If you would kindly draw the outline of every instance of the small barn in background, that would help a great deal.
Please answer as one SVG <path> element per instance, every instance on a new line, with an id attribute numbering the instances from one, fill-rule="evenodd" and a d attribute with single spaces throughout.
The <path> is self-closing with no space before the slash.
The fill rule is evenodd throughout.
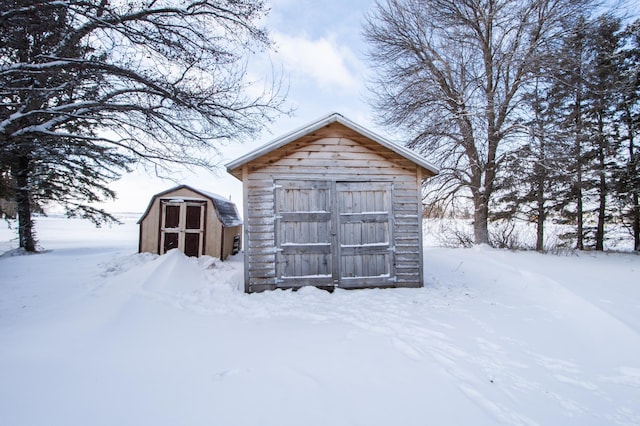
<path id="1" fill-rule="evenodd" d="M 325 288 L 418 287 L 423 286 L 422 225 L 422 184 L 425 179 L 436 174 L 437 169 L 415 153 L 380 137 L 338 114 L 332 114 L 275 140 L 227 165 L 228 171 L 243 182 L 245 231 L 245 291 L 250 292 L 281 288 L 296 288 L 309 285 Z"/>
<path id="2" fill-rule="evenodd" d="M 176 247 L 189 256 L 207 255 L 224 260 L 230 255 L 237 253 L 241 248 L 242 223 L 235 204 L 220 196 L 185 185 L 180 185 L 153 196 L 144 214 L 138 222 L 140 227 L 139 242 L 139 252 L 163 254 Z"/>

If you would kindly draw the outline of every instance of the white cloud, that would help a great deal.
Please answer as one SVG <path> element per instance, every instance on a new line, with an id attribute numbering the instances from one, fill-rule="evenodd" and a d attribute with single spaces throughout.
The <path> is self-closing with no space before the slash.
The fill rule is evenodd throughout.
<path id="1" fill-rule="evenodd" d="M 358 91 L 362 85 L 361 71 L 364 67 L 347 46 L 340 46 L 332 37 L 325 37 L 315 40 L 311 40 L 303 36 L 292 36 L 276 32 L 272 37 L 276 43 L 276 58 L 282 62 L 285 72 L 296 78 L 310 79 L 322 89 L 330 89 L 334 88 L 352 91 Z"/>

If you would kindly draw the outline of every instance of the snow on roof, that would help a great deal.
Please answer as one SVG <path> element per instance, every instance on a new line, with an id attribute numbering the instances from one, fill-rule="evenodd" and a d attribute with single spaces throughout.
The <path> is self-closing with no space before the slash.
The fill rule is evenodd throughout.
<path id="1" fill-rule="evenodd" d="M 194 197 L 176 196 L 174 196 L 170 197 L 164 198 L 173 201 L 206 201 L 207 199 L 208 198 Z"/>
<path id="2" fill-rule="evenodd" d="M 242 225 L 242 221 L 240 218 L 235 204 L 230 201 L 217 198 L 213 198 L 213 203 L 216 209 L 217 213 L 219 219 L 225 227 L 230 227 Z"/>
<path id="3" fill-rule="evenodd" d="M 193 189 L 200 193 L 207 196 L 208 198 L 212 199 L 216 199 L 224 201 L 229 201 L 229 198 L 215 193 L 199 189 Z"/>
<path id="4" fill-rule="evenodd" d="M 434 174 L 439 174 L 438 168 L 411 150 L 388 140 L 380 136 L 357 124 L 338 113 L 332 113 L 303 127 L 286 134 L 239 158 L 227 164 L 227 171 L 233 175 L 232 171 L 251 161 L 323 127 L 336 122 L 376 142 L 399 155 L 411 161 Z"/>

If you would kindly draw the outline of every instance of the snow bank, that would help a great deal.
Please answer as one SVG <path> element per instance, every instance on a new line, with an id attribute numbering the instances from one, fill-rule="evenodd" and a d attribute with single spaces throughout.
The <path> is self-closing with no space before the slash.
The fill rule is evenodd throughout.
<path id="1" fill-rule="evenodd" d="M 0 257 L 0 423 L 11 425 L 57 424 L 64 425 L 212 425 L 426 425 L 635 425 L 640 424 L 640 319 L 640 287 L 638 283 L 640 257 L 629 254 L 589 254 L 554 256 L 480 248 L 466 249 L 425 248 L 425 288 L 326 292 L 314 288 L 246 295 L 242 293 L 243 267 L 241 254 L 223 263 L 210 258 L 192 259 L 173 251 L 163 256 L 135 253 L 136 232 L 121 240 L 125 232 L 96 232 L 75 236 L 73 223 L 51 222 L 58 231 L 49 233 L 43 220 L 41 237 L 51 251 L 41 255 Z"/>

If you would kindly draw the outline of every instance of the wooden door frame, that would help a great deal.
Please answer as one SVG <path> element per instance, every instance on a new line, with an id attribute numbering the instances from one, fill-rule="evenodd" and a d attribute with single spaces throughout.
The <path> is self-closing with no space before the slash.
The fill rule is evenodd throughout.
<path id="1" fill-rule="evenodd" d="M 394 287 L 396 277 L 395 264 L 395 248 L 393 206 L 393 194 L 394 188 L 393 181 L 387 180 L 349 180 L 343 179 L 339 180 L 321 179 L 294 179 L 283 177 L 274 181 L 274 211 L 275 215 L 274 228 L 274 246 L 276 251 L 275 262 L 275 277 L 277 287 L 282 288 L 296 287 L 301 286 L 294 283 L 295 278 L 283 280 L 281 267 L 279 263 L 280 254 L 282 250 L 280 238 L 281 226 L 281 213 L 279 209 L 279 190 L 286 189 L 283 185 L 289 182 L 319 182 L 328 183 L 330 192 L 330 225 L 329 236 L 331 251 L 331 283 L 327 284 L 326 280 L 320 280 L 317 285 L 344 288 L 381 287 Z M 341 256 L 342 246 L 340 238 L 340 215 L 338 201 L 338 185 L 343 184 L 371 184 L 384 185 L 387 192 L 388 237 L 389 241 L 389 277 L 372 277 L 352 278 L 342 279 L 341 274 Z M 305 285 L 315 285 L 312 279 L 305 279 Z"/>
<path id="2" fill-rule="evenodd" d="M 275 265 L 275 279 L 279 288 L 283 288 L 300 287 L 299 282 L 304 281 L 306 285 L 312 285 L 320 287 L 333 287 L 334 277 L 334 272 L 333 257 L 331 253 L 334 243 L 333 244 L 331 211 L 325 212 L 286 212 L 280 211 L 279 201 L 280 201 L 278 190 L 295 189 L 297 183 L 306 182 L 312 182 L 308 188 L 303 183 L 299 189 L 312 189 L 313 184 L 319 184 L 326 187 L 317 189 L 328 189 L 330 195 L 332 191 L 331 181 L 324 179 L 279 179 L 275 181 L 274 190 L 274 211 L 275 215 L 274 228 Z M 289 278 L 283 276 L 282 257 L 288 251 L 294 251 L 296 248 L 291 246 L 283 247 L 283 242 L 280 241 L 281 235 L 282 223 L 294 218 L 298 215 L 303 215 L 306 217 L 326 217 L 328 214 L 330 226 L 328 230 L 329 234 L 329 253 L 331 260 L 331 275 L 319 277 L 307 276 L 301 276 Z M 304 243 L 297 247 L 299 250 L 321 251 L 325 250 L 321 247 L 309 243 L 304 250 Z M 331 200 L 329 200 L 329 208 L 331 208 Z"/>
<path id="3" fill-rule="evenodd" d="M 158 245 L 158 253 L 161 255 L 165 254 L 164 247 L 165 235 L 167 232 L 164 227 L 164 223 L 166 214 L 166 206 L 179 206 L 179 213 L 178 228 L 170 228 L 175 231 L 168 231 L 168 233 L 178 233 L 178 249 L 185 254 L 185 238 L 187 233 L 196 233 L 200 234 L 197 257 L 201 256 L 205 253 L 206 223 L 207 202 L 204 200 L 200 201 L 190 200 L 160 199 L 159 204 L 160 211 L 159 216 Z M 196 230 L 186 229 L 187 206 L 195 206 L 200 207 L 200 229 Z"/>
<path id="4" fill-rule="evenodd" d="M 331 212 L 337 221 L 335 235 L 335 254 L 337 262 L 341 260 L 343 253 L 343 246 L 341 238 L 343 237 L 340 232 L 340 225 L 342 224 L 338 193 L 339 191 L 338 187 L 342 184 L 346 185 L 355 184 L 373 185 L 384 188 L 386 192 L 387 212 L 386 210 L 388 229 L 388 246 L 382 251 L 376 248 L 371 248 L 372 254 L 380 251 L 380 254 L 388 254 L 388 267 L 389 275 L 377 277 L 368 276 L 356 277 L 342 277 L 341 263 L 336 265 L 336 286 L 342 288 L 385 287 L 391 287 L 395 285 L 395 279 L 396 275 L 395 266 L 395 247 L 393 209 L 393 182 L 388 180 L 369 180 L 365 181 L 349 180 L 338 180 L 333 182 L 334 188 L 333 193 L 335 198 L 335 202 L 332 207 L 336 210 Z M 366 247 L 361 245 L 362 251 L 367 251 Z M 365 213 L 369 215 L 375 215 L 375 213 Z"/>

